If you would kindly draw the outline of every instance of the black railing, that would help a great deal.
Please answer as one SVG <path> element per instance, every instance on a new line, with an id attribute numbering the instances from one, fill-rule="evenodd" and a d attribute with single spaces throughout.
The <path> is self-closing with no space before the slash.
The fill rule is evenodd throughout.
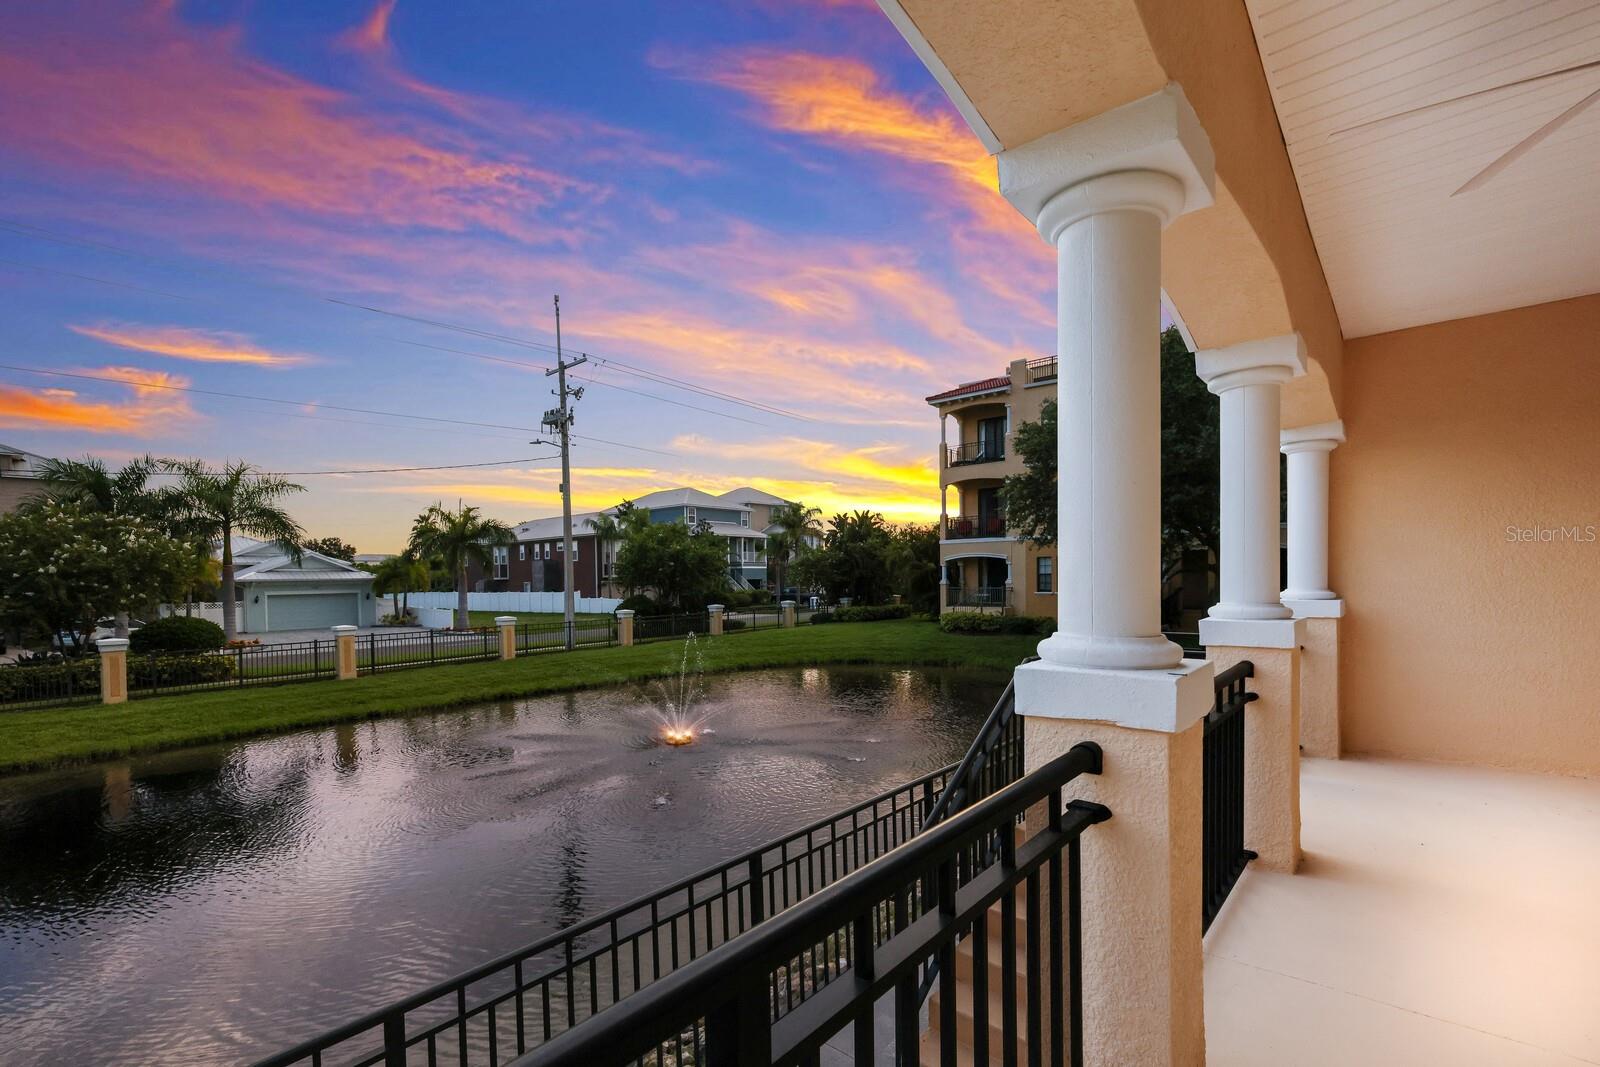
<path id="1" fill-rule="evenodd" d="M 681 1064 L 739 1067 L 819 1063 L 823 1044 L 848 1030 L 856 1064 L 873 1064 L 879 1051 L 878 1010 L 880 999 L 892 1015 L 892 1051 L 897 1064 L 916 1064 L 921 1038 L 918 979 L 932 958 L 939 960 L 939 1002 L 927 1036 L 946 1065 L 958 1060 L 958 1014 L 971 1019 L 968 1049 L 974 1062 L 991 1063 L 990 1044 L 1006 1064 L 1083 1062 L 1080 840 L 1085 829 L 1112 816 L 1107 808 L 1077 800 L 1064 805 L 1064 790 L 1076 777 L 1101 770 L 1099 747 L 1085 742 L 978 804 L 972 806 L 790 909 L 513 1063 L 513 1067 L 598 1067 Z M 1047 803 L 1048 825 L 1019 845 L 1014 830 L 1018 818 L 1040 801 Z M 957 955 L 973 955 L 966 1013 L 958 1009 Z M 990 994 L 988 956 L 993 935 L 999 955 L 1000 991 Z M 991 1010 L 997 1015 L 998 1041 L 991 1036 Z"/>
<path id="2" fill-rule="evenodd" d="M 998 461 L 1005 458 L 1004 440 L 981 440 L 947 447 L 946 467 L 953 467 Z"/>
<path id="3" fill-rule="evenodd" d="M 980 537 L 1004 537 L 1007 532 L 1004 515 L 1000 510 L 976 515 L 959 515 L 946 517 L 945 534 L 946 539 L 960 539 Z"/>
<path id="4" fill-rule="evenodd" d="M 637 617 L 634 621 L 634 636 L 636 643 L 668 638 L 683 637 L 691 633 L 703 636 L 709 632 L 709 615 L 705 612 L 692 613 L 680 613 L 661 616 Z"/>
<path id="5" fill-rule="evenodd" d="M 564 651 L 568 645 L 565 639 L 567 627 L 564 622 L 544 623 L 523 623 L 516 626 L 516 650 L 518 656 L 551 651 Z M 615 615 L 597 619 L 575 620 L 572 626 L 572 647 L 611 645 L 618 639 Z"/>
<path id="6" fill-rule="evenodd" d="M 538 1046 L 815 893 L 915 837 L 955 768 L 952 764 L 737 857 L 463 973 L 263 1061 L 257 1067 L 369 1067 L 444 1062 L 460 1067 L 503 1063 L 503 1058 Z"/>
<path id="7" fill-rule="evenodd" d="M 951 586 L 948 590 L 946 603 L 948 607 L 1004 607 L 1009 604 L 1010 588 L 1005 586 L 965 587 Z"/>
<path id="8" fill-rule="evenodd" d="M 1245 813 L 1246 705 L 1258 697 L 1246 688 L 1246 681 L 1253 676 L 1253 663 L 1242 661 L 1214 676 L 1215 703 L 1204 724 L 1203 757 L 1202 930 L 1208 929 L 1249 861 L 1257 856 L 1245 847 Z"/>
<path id="9" fill-rule="evenodd" d="M 1032 383 L 1056 379 L 1058 375 L 1058 360 L 1054 357 L 1045 357 L 1028 361 L 1028 381 Z"/>
<path id="10" fill-rule="evenodd" d="M 728 608 L 724 618 L 724 633 L 730 633 L 751 630 L 777 628 L 782 626 L 782 613 L 777 604 L 769 604 L 736 609 Z"/>
<path id="11" fill-rule="evenodd" d="M 357 664 L 359 673 L 376 673 L 392 670 L 459 662 L 473 662 L 499 658 L 499 631 L 488 626 L 462 631 L 431 630 L 414 632 L 371 633 L 357 637 Z"/>
<path id="12" fill-rule="evenodd" d="M 93 702 L 100 699 L 99 661 L 96 655 L 67 658 L 55 656 L 23 664 L 0 664 L 0 709 L 9 710 Z"/>

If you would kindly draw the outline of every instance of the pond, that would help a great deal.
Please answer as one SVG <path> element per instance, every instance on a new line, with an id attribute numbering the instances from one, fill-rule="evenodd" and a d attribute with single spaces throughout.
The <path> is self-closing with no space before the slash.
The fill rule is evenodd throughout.
<path id="1" fill-rule="evenodd" d="M 346 725 L 0 781 L 0 1059 L 10 1067 L 52 1064 L 233 1064 L 252 1060 L 960 758 L 1006 679 L 958 671 L 830 667 L 755 672 L 707 678 L 694 743 L 675 748 L 661 742 L 659 685 L 636 685 Z"/>

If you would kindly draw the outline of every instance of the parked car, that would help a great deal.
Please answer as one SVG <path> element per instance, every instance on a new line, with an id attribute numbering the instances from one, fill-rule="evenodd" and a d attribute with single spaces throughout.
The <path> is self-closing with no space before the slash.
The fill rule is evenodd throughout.
<path id="1" fill-rule="evenodd" d="M 115 637 L 115 618 L 107 617 L 97 620 L 95 627 L 88 636 L 88 643 L 93 646 L 103 639 Z M 58 633 L 51 636 L 51 645 L 53 649 L 62 650 L 64 646 L 63 635 Z M 129 618 L 129 633 L 145 626 L 142 620 Z M 5 651 L 1 646 L 0 651 Z"/>

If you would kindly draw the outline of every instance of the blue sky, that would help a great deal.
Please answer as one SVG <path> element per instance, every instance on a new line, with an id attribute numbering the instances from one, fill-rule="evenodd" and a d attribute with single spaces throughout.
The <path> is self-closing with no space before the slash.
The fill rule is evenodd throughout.
<path id="1" fill-rule="evenodd" d="M 443 4 L 399 3 L 52 4 L 9 16 L 0 69 L 0 364 L 78 377 L 0 369 L 0 440 L 51 456 L 154 454 L 249 461 L 265 470 L 299 472 L 490 463 L 551 455 L 528 442 L 548 404 L 552 293 L 561 293 L 566 344 L 611 360 L 585 368 L 573 481 L 580 509 L 680 483 L 719 490 L 749 483 L 832 510 L 873 506 L 900 520 L 936 515 L 936 421 L 922 396 L 1051 349 L 1054 276 L 1048 249 L 993 189 L 993 163 L 872 2 Z M 305 474 L 292 510 L 313 536 L 338 535 L 371 552 L 398 548 L 413 516 L 435 500 L 476 504 L 509 521 L 549 514 L 558 507 L 554 462 L 360 475 Z M 745 399 L 755 408 L 671 387 L 670 381 Z"/>

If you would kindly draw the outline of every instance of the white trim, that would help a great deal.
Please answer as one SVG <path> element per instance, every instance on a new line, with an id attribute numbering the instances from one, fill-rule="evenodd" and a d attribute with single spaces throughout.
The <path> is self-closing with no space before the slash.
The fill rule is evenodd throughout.
<path id="1" fill-rule="evenodd" d="M 949 538 L 941 539 L 940 544 L 944 545 L 977 543 L 982 544 L 992 544 L 1014 542 L 1020 540 L 1019 536 L 1011 535 L 999 537 L 983 537 Z"/>
<path id="2" fill-rule="evenodd" d="M 976 552 L 972 553 L 964 553 L 943 558 L 941 562 L 946 563 L 955 562 L 968 559 L 996 559 L 1010 561 L 1010 556 L 1006 554 L 994 553 Z"/>
<path id="3" fill-rule="evenodd" d="M 991 155 L 1002 150 L 1004 146 L 983 118 L 969 97 L 898 0 L 878 0 L 879 7 L 903 37 L 956 107 L 973 132 Z"/>
<path id="4" fill-rule="evenodd" d="M 1160 293 L 1161 306 L 1172 320 L 1191 355 L 1196 354 L 1198 350 L 1197 346 L 1187 325 L 1168 293 L 1163 286 Z"/>
<path id="5" fill-rule="evenodd" d="M 1022 716 L 1104 722 L 1127 728 L 1178 734 L 1197 724 L 1212 708 L 1214 667 L 1209 660 L 1182 660 L 1177 666 L 1162 670 L 1083 668 L 1039 660 L 1020 665 L 1014 673 L 1016 712 Z"/>

